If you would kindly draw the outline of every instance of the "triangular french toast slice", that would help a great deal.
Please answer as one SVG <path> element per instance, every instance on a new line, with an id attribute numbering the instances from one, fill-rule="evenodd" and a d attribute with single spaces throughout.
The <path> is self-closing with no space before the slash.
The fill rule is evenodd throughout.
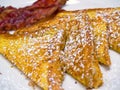
<path id="1" fill-rule="evenodd" d="M 72 20 L 69 22 L 70 26 L 70 29 L 66 43 L 62 58 L 65 61 L 63 61 L 67 67 L 66 68 L 67 73 L 68 73 L 72 76 L 77 80 L 88 88 L 95 88 L 99 87 L 102 83 L 102 74 L 99 67 L 98 62 L 98 60 L 95 60 L 94 55 L 95 55 L 94 51 L 93 34 L 91 27 L 91 23 L 89 19 L 89 18 L 86 13 L 80 11 L 76 13 L 74 20 Z"/>
<path id="2" fill-rule="evenodd" d="M 52 28 L 44 28 L 39 30 L 32 33 L 24 33 L 21 31 L 16 34 L 11 35 L 6 33 L 7 34 L 0 34 L 0 53 L 4 56 L 11 62 L 15 65 L 27 76 L 38 85 L 45 90 L 63 90 L 61 86 L 63 79 L 63 74 L 62 65 L 59 57 L 60 51 L 62 48 L 64 44 L 64 30 L 56 28 Z"/>
<path id="3" fill-rule="evenodd" d="M 87 13 L 92 20 L 92 24 L 94 36 L 94 41 L 95 47 L 96 59 L 98 59 L 101 64 L 102 62 L 102 64 L 110 66 L 111 63 L 109 53 L 108 49 L 109 51 L 108 37 L 109 33 L 107 27 L 107 21 L 106 23 L 103 19 L 103 17 L 99 17 L 100 14 L 105 14 L 105 16 L 107 11 L 108 13 L 106 14 L 110 13 L 110 11 L 114 9 L 111 8 L 106 8 L 108 9 L 92 9 L 86 10 Z"/>
<path id="4" fill-rule="evenodd" d="M 93 33 L 94 37 L 95 51 L 95 56 L 98 61 L 99 59 L 99 62 L 105 65 L 106 65 L 110 66 L 111 64 L 110 56 L 109 55 L 109 50 L 108 52 L 109 48 L 108 37 L 108 32 L 106 22 L 105 22 L 99 17 L 100 18 L 96 18 L 92 20 Z"/>

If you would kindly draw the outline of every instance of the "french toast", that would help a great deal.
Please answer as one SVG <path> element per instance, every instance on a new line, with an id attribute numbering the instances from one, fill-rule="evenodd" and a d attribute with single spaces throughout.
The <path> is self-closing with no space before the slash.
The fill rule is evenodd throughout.
<path id="1" fill-rule="evenodd" d="M 63 74 L 62 65 L 59 57 L 60 51 L 62 48 L 63 50 L 64 40 L 64 30 L 55 28 L 46 28 L 46 29 L 35 31 L 37 32 L 31 33 L 22 34 L 24 33 L 18 33 L 13 35 L 7 34 L 0 34 L 0 53 L 4 56 L 11 62 L 15 65 L 28 77 L 38 85 L 45 90 L 63 90 L 61 86 L 63 79 Z"/>
<path id="2" fill-rule="evenodd" d="M 118 52 L 119 54 L 120 52 L 120 17 L 119 20 L 117 20 L 109 24 L 109 27 L 108 25 L 110 35 L 109 38 L 109 44 L 110 48 Z"/>
<path id="3" fill-rule="evenodd" d="M 107 28 L 108 36 L 109 36 L 108 39 L 109 37 L 108 42 L 109 48 L 110 48 L 118 52 L 120 52 L 119 41 L 120 43 L 119 35 L 114 39 L 115 38 L 110 37 L 113 36 L 110 34 L 115 33 L 118 32 L 118 34 L 120 33 L 117 31 L 115 32 L 115 30 L 112 31 L 112 33 L 108 30 L 110 30 L 109 24 L 113 22 L 115 22 L 115 17 L 118 16 L 118 17 L 120 16 L 113 13 L 118 12 L 120 11 L 120 8 L 100 8 L 98 9 L 88 9 L 84 10 L 68 11 L 63 11 L 59 12 L 56 16 L 49 19 L 48 20 L 47 22 L 45 19 L 44 23 L 42 20 L 42 22 L 35 25 L 36 29 L 35 29 L 34 28 L 29 30 L 29 28 L 27 29 L 23 29 L 23 31 L 31 32 L 32 31 L 36 30 L 38 28 L 42 27 L 40 26 L 45 27 L 50 27 L 56 25 L 62 25 L 62 27 L 67 27 L 63 29 L 65 29 L 68 30 L 69 33 L 69 25 L 68 22 L 75 18 L 74 16 L 78 13 L 76 12 L 82 11 L 86 12 L 90 18 L 90 19 L 94 19 L 101 18 L 101 22 L 103 22 L 103 24 L 106 23 L 106 27 L 103 28 Z M 102 63 L 106 65 L 110 65 L 110 62 L 109 57 L 107 58 L 109 59 L 105 61 L 107 62 L 99 61 Z M 106 52 L 106 56 L 106 57 L 109 56 L 107 53 L 108 53 L 108 49 L 107 51 L 108 48 L 105 48 L 107 49 L 101 52 Z M 103 46 L 104 44 L 100 47 L 107 47 L 105 46 L 107 45 Z M 116 43 L 111 43 L 114 41 L 116 41 Z M 118 28 L 120 27 L 117 24 Z M 117 38 L 119 39 L 116 40 L 116 38 Z M 95 19 L 94 21 L 96 21 Z M 98 56 L 100 56 L 99 54 Z"/>
<path id="4" fill-rule="evenodd" d="M 120 35 L 119 29 L 117 30 L 112 30 L 112 32 L 110 32 L 110 27 L 108 26 L 112 25 L 109 23 L 113 23 L 115 22 L 114 18 L 117 16 L 113 13 L 120 11 L 120 8 L 100 8 L 98 9 L 91 9 L 81 10 L 82 12 L 86 12 L 90 18 L 93 25 L 92 26 L 94 33 L 94 41 L 95 47 L 98 49 L 95 49 L 96 54 L 95 56 L 98 61 L 99 59 L 99 62 L 105 65 L 110 66 L 111 64 L 109 53 L 109 48 L 110 48 L 118 52 L 120 52 L 119 50 L 120 50 L 119 44 L 120 40 L 120 38 L 119 33 Z M 63 24 L 65 24 L 74 19 L 76 17 L 74 17 L 80 10 L 77 11 L 63 11 L 57 14 L 56 17 L 58 18 L 54 19 L 58 21 L 61 20 L 63 22 L 67 22 Z M 110 34 L 114 33 L 114 35 L 117 31 L 118 32 L 118 36 L 115 38 L 111 37 L 112 35 Z M 69 27 L 66 28 L 68 32 L 69 34 Z M 50 23 L 48 20 L 48 25 L 50 25 Z M 93 24 L 95 24 L 96 22 L 97 26 Z M 118 24 L 117 27 L 119 28 Z M 115 42 L 117 43 L 112 43 Z M 59 24 L 61 24 L 60 22 Z M 68 24 L 67 26 L 69 26 Z M 98 47 L 100 48 L 97 48 Z"/>
<path id="5" fill-rule="evenodd" d="M 77 80 L 88 88 L 95 88 L 99 87 L 102 83 L 102 74 L 99 67 L 98 62 L 98 60 L 95 60 L 94 55 L 95 55 L 94 50 L 93 36 L 93 32 L 91 28 L 91 24 L 92 25 L 87 14 L 83 12 L 78 12 L 80 13 L 75 15 L 76 17 L 75 19 L 70 21 L 70 29 L 68 37 L 66 43 L 65 48 L 63 54 L 64 52 L 62 59 L 63 59 L 66 66 L 66 71 Z"/>
<path id="6" fill-rule="evenodd" d="M 94 9 L 90 9 L 86 10 L 87 13 L 91 19 L 97 18 L 98 17 L 102 19 L 103 21 L 107 23 L 106 26 L 107 24 L 107 28 L 109 36 L 108 38 L 110 39 L 108 39 L 109 43 L 109 48 L 114 50 L 120 53 L 120 44 L 119 46 L 120 42 L 120 31 L 119 27 L 120 27 L 119 23 L 120 19 L 120 8 L 119 7 L 117 8 L 108 8 Z"/>
<path id="7" fill-rule="evenodd" d="M 110 27 L 109 29 L 108 25 L 111 23 L 116 21 L 115 20 L 116 14 L 113 13 L 118 12 L 119 14 L 120 8 L 100 8 L 98 9 L 87 9 L 82 11 L 88 12 L 87 13 L 91 19 L 94 19 L 99 17 L 100 18 L 107 23 L 106 26 L 109 34 Z M 48 22 L 46 19 L 43 23 L 43 20 L 40 25 L 40 21 L 39 23 L 34 25 L 32 30 L 30 27 L 30 30 L 25 28 L 26 29 L 21 29 L 24 31 L 25 31 L 29 32 L 34 31 L 38 28 L 42 27 L 41 26 L 41 25 L 45 27 L 47 27 L 45 26 L 49 27 L 56 24 L 57 23 L 62 24 L 62 22 L 66 22 L 63 24 L 65 24 L 71 20 L 72 19 L 74 19 L 74 15 L 79 11 L 81 11 L 80 10 L 76 11 L 62 11 L 58 13 L 55 17 L 52 17 L 52 19 L 48 19 Z M 114 50 L 115 50 L 118 52 L 120 52 L 120 51 L 118 51 L 120 49 L 118 46 L 120 45 L 118 44 L 117 43 L 119 43 L 120 42 L 115 40 L 117 39 L 116 38 L 118 38 L 118 41 L 119 39 L 119 37 L 117 37 L 114 39 L 109 37 L 108 36 L 109 40 L 109 47 Z M 112 40 L 112 42 L 114 41 L 113 40 L 117 42 L 116 45 L 115 43 L 112 43 L 111 42 L 111 38 Z M 119 15 L 117 15 L 118 17 L 119 20 Z M 113 32 L 114 30 L 111 32 L 114 33 L 116 32 Z M 109 36 L 111 36 L 110 34 Z M 36 26 L 36 29 L 35 28 Z M 68 27 L 67 28 L 68 30 Z M 115 48 L 116 46 L 116 49 Z"/>
<path id="8" fill-rule="evenodd" d="M 112 23 L 111 21 L 108 25 L 109 35 L 109 44 L 110 48 L 118 52 L 119 54 L 120 52 L 120 9 L 115 11 L 112 13 L 111 19 L 112 17 Z"/>
<path id="9" fill-rule="evenodd" d="M 37 46 L 41 45 L 41 43 L 46 41 L 47 40 L 40 41 L 42 40 L 37 40 L 39 44 L 35 44 L 35 47 L 34 45 L 34 41 L 35 39 L 35 43 L 37 38 L 38 38 L 44 33 L 47 39 L 47 34 L 50 35 L 55 33 L 53 33 L 54 29 L 56 32 L 58 27 L 60 31 L 61 30 L 64 30 L 65 34 L 61 34 L 61 36 L 66 42 L 67 35 L 68 37 L 72 28 L 75 29 L 80 28 L 78 27 L 79 25 L 81 29 L 77 31 L 82 31 L 82 27 L 83 28 L 85 28 L 85 26 L 79 23 L 85 23 L 87 22 L 83 20 L 83 22 L 80 21 L 81 18 L 80 17 L 84 15 L 86 16 L 87 15 L 83 12 L 79 11 L 68 12 L 64 11 L 62 12 L 61 12 L 53 18 L 48 20 L 48 21 L 39 22 L 38 24 L 34 25 L 29 28 L 24 28 L 21 30 L 19 30 L 15 31 L 15 33 L 9 37 L 9 35 L 3 34 L 0 35 L 1 40 L 0 42 L 7 42 L 5 43 L 1 43 L 0 46 L 1 47 L 0 52 L 2 54 L 10 61 L 14 63 L 18 68 L 28 76 L 29 76 L 29 71 L 22 69 L 23 67 L 27 69 L 29 67 L 24 67 L 30 64 L 31 62 L 25 62 L 26 59 L 29 58 L 35 57 L 33 61 L 36 60 L 41 61 L 37 59 L 42 56 L 43 57 L 42 60 L 44 62 L 44 60 L 47 61 L 45 58 L 47 57 L 42 54 L 41 56 L 41 52 L 49 52 L 49 50 L 47 48 L 45 51 L 40 48 Z M 98 65 L 98 61 L 97 60 L 93 60 L 94 55 L 91 56 L 93 57 L 90 57 L 93 49 L 93 46 L 89 47 L 92 49 L 89 58 L 86 57 L 88 56 L 84 56 L 84 57 L 86 60 L 82 62 L 81 61 L 77 64 L 75 64 L 75 67 L 78 67 L 78 64 L 80 64 L 84 63 L 86 68 L 87 69 L 80 69 L 85 71 L 83 72 L 79 71 L 80 73 L 76 74 L 79 76 L 74 76 L 76 72 L 72 71 L 71 75 L 79 81 L 89 88 L 96 88 L 102 84 L 102 75 Z M 48 81 L 47 83 L 46 78 L 44 78 L 45 80 L 41 79 L 44 80 L 40 82 L 36 81 L 39 80 L 40 76 L 36 78 L 35 76 L 33 77 L 32 78 L 30 74 L 30 78 L 34 81 L 40 86 L 44 88 L 44 90 L 48 90 L 45 88 L 48 88 Z M 45 62 L 46 63 L 39 62 L 41 64 L 41 68 L 40 66 L 38 70 L 39 71 L 33 72 L 40 75 L 45 73 L 46 76 L 47 74 L 48 69 L 47 71 L 45 68 L 50 66 Z M 60 69 L 58 51 L 55 50 L 55 55 L 50 57 L 48 56 L 51 60 L 51 58 L 56 58 L 58 59 L 57 62 L 50 64 L 51 65 L 57 65 Z M 32 57 L 27 54 L 29 50 L 30 47 L 35 48 L 33 49 L 38 50 L 40 49 L 39 54 L 37 52 L 37 55 L 33 53 L 31 54 L 33 55 Z M 86 44 L 86 49 L 84 48 L 85 50 L 82 51 L 84 52 L 83 54 L 89 55 L 87 52 L 89 45 L 87 46 Z M 19 47 L 18 47 L 19 45 L 27 51 L 21 51 L 21 53 L 18 52 Z M 59 71 L 58 73 L 60 77 L 57 76 L 60 82 L 59 84 L 61 84 L 62 80 L 61 81 L 62 76 Z M 24 60 L 20 58 L 23 52 L 27 53 L 26 54 L 24 57 Z M 47 43 L 51 45 L 55 43 L 55 44 L 57 43 L 53 41 L 53 43 L 49 42 Z M 55 71 L 57 68 L 56 66 L 56 69 L 52 69 L 54 72 L 50 74 L 54 75 Z M 29 38 L 33 45 L 31 46 L 29 44 Z M 28 45 L 29 46 L 28 51 L 24 48 Z M 58 90 L 59 86 L 54 85 L 56 86 L 53 86 L 57 88 L 54 89 Z M 63 65 L 70 64 L 66 62 L 64 63 L 61 64 Z M 64 47 L 64 44 L 60 46 L 62 47 L 61 51 Z M 36 38 L 32 41 L 31 37 Z M 20 60 L 22 62 L 20 63 L 16 63 Z M 81 75 L 85 74 L 85 77 L 82 77 Z M 43 83 L 47 85 L 47 86 L 44 86 L 42 85 Z M 77 27 L 76 25 L 77 24 L 73 22 L 78 22 Z M 67 72 L 71 72 L 70 68 Z M 79 79 L 80 75 L 83 79 Z M 9 45 L 11 45 L 10 43 L 12 40 L 12 46 Z M 47 28 L 49 30 L 43 30 Z M 41 33 L 35 33 L 39 31 Z M 14 54 L 13 51 L 12 53 L 10 52 L 14 50 Z M 13 39 L 17 37 L 19 38 L 15 39 Z M 15 55 L 17 57 L 14 59 Z M 94 72 L 98 74 L 93 74 Z M 64 43 L 64 40 L 61 41 Z M 11 47 L 12 47 L 14 49 L 12 50 Z M 86 74 L 89 74 L 87 77 Z M 7 50 L 5 49 L 3 48 L 7 48 Z M 8 54 L 9 53 L 11 53 L 11 54 L 12 55 Z M 22 63 L 23 63 L 22 67 L 21 64 Z M 34 64 L 35 62 L 31 63 Z M 80 55 L 76 56 L 79 57 L 79 56 Z M 64 66 L 65 68 L 67 67 L 65 66 Z M 90 33 L 89 31 L 88 34 Z M 57 37 L 56 40 L 58 39 Z M 19 58 L 18 56 L 19 53 Z M 45 71 L 44 73 L 42 72 Z M 86 19 L 85 17 L 84 19 Z M 84 33 L 84 29 L 83 30 Z M 56 34 L 55 36 L 57 36 Z M 51 36 L 50 38 L 52 38 Z M 60 37 L 59 39 L 61 39 Z M 24 44 L 25 42 L 25 46 Z M 6 46 L 7 44 L 8 46 Z M 27 60 L 29 61 L 29 59 Z M 33 66 L 32 68 L 34 68 Z M 40 68 L 40 72 L 39 70 Z M 34 34 L 31 34 L 32 33 Z M 35 37 L 34 36 L 35 34 Z M 86 42 L 87 44 L 87 41 Z M 24 45 L 21 45 L 22 44 Z M 30 50 L 31 52 L 31 49 Z M 38 56 L 40 57 L 37 57 Z M 90 68 L 92 69 L 89 69 Z"/>
<path id="10" fill-rule="evenodd" d="M 109 57 L 109 53 L 108 49 L 109 51 L 108 37 L 108 33 L 107 26 L 106 22 L 105 22 L 100 18 L 96 18 L 92 20 L 93 33 L 94 37 L 93 35 L 94 39 L 94 44 L 95 50 L 94 48 L 95 52 L 95 57 L 98 61 L 99 59 L 99 62 L 105 65 L 106 65 L 110 66 L 111 64 L 110 55 Z"/>
<path id="11" fill-rule="evenodd" d="M 0 53 L 5 56 L 8 60 L 14 64 L 27 76 L 37 84 L 45 90 L 62 90 L 61 83 L 62 85 L 64 70 L 61 69 L 65 68 L 65 71 L 77 80 L 88 88 L 96 88 L 100 86 L 103 82 L 102 79 L 102 74 L 99 67 L 98 62 L 98 61 L 104 64 L 109 66 L 110 64 L 110 60 L 108 51 L 108 47 L 109 47 L 116 51 L 120 52 L 119 46 L 120 40 L 120 31 L 119 20 L 111 21 L 111 13 L 116 9 L 112 8 L 107 8 L 109 9 L 95 9 L 71 11 L 61 11 L 57 14 L 52 16 L 29 27 L 18 29 L 15 33 L 11 35 L 7 33 L 3 34 L 0 34 Z M 117 32 L 117 38 L 113 38 L 113 34 L 115 34 L 115 36 Z M 102 15 L 103 13 L 107 13 L 107 16 Z M 109 16 L 109 20 L 105 17 Z M 61 51 L 62 53 L 64 55 L 61 55 Z M 96 13 L 101 12 L 98 14 Z M 112 30 L 110 29 L 113 28 Z M 98 39 L 101 38 L 100 40 Z M 101 43 L 103 44 L 98 44 Z"/>
<path id="12" fill-rule="evenodd" d="M 86 10 L 87 13 L 92 20 L 92 26 L 94 29 L 93 28 L 94 36 L 95 51 L 96 53 L 96 59 L 98 59 L 101 64 L 102 62 L 102 64 L 110 66 L 111 63 L 109 54 L 108 49 L 109 51 L 108 37 L 109 33 L 108 35 L 107 25 L 109 24 L 105 21 L 104 22 L 104 18 L 106 21 L 106 16 L 109 12 L 110 15 L 110 13 L 113 9 L 111 8 L 107 8 L 109 9 L 90 9 Z M 103 15 L 104 14 L 106 15 Z"/>

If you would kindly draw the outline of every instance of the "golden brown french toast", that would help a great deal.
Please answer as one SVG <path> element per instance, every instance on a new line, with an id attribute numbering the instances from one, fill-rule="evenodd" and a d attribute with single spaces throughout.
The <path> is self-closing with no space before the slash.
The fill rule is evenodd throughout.
<path id="1" fill-rule="evenodd" d="M 111 14 L 113 15 L 111 16 L 113 21 L 108 24 L 109 36 L 109 44 L 110 48 L 118 52 L 119 54 L 120 52 L 120 9 L 118 10 L 117 10 Z"/>
<path id="2" fill-rule="evenodd" d="M 15 33 L 11 35 L 7 33 L 5 34 L 0 34 L 0 53 L 5 56 L 8 60 L 17 66 L 22 72 L 36 83 L 45 90 L 62 90 L 61 83 L 62 85 L 63 77 L 63 72 L 62 68 L 65 68 L 67 72 L 68 73 L 88 88 L 95 88 L 99 87 L 102 83 L 102 74 L 99 67 L 98 62 L 98 61 L 106 65 L 110 65 L 110 60 L 108 50 L 108 45 L 114 50 L 120 52 L 120 31 L 119 20 L 114 20 L 114 17 L 118 17 L 120 15 L 113 15 L 113 11 L 117 10 L 113 8 L 108 8 L 110 9 L 96 9 L 72 11 L 63 11 L 59 12 L 56 16 L 50 17 L 38 23 L 27 28 L 25 28 L 15 31 Z M 63 55 L 61 55 L 61 50 L 63 53 Z M 115 37 L 112 36 L 114 35 Z M 66 46 L 65 44 L 66 41 Z"/>
<path id="3" fill-rule="evenodd" d="M 93 35 L 94 39 L 94 44 L 95 50 L 94 48 L 95 52 L 95 56 L 98 61 L 99 59 L 99 62 L 105 64 L 103 65 L 108 65 L 108 67 L 111 63 L 109 53 L 108 49 L 109 51 L 108 37 L 108 33 L 107 26 L 106 22 L 105 22 L 99 17 L 100 18 L 96 18 L 92 20 L 93 33 L 94 37 Z"/>
<path id="4" fill-rule="evenodd" d="M 47 90 L 50 82 L 47 82 L 46 78 L 47 77 L 48 73 L 47 73 L 49 69 L 45 69 L 48 67 L 54 67 L 54 65 L 57 65 L 59 67 L 54 68 L 50 68 L 51 72 L 53 71 L 54 72 L 49 74 L 54 75 L 54 73 L 57 73 L 56 76 L 57 77 L 59 81 L 59 85 L 54 85 L 53 88 L 56 88 L 54 89 L 59 90 L 62 81 L 62 77 L 61 73 L 62 71 L 57 72 L 56 70 L 62 66 L 61 64 L 59 65 L 60 61 L 59 60 L 59 50 L 61 50 L 60 47 L 63 49 L 64 48 L 64 44 L 63 45 L 59 46 L 60 45 L 56 45 L 56 41 L 55 43 L 54 39 L 60 41 L 62 40 L 63 42 L 64 43 L 64 39 L 69 35 L 72 29 L 72 28 L 76 30 L 77 28 L 81 28 L 79 31 L 85 31 L 82 28 L 86 28 L 88 28 L 81 24 L 83 23 L 84 25 L 86 22 L 86 18 L 84 17 L 83 21 L 80 20 L 83 15 L 88 16 L 82 11 L 78 11 L 68 12 L 64 11 L 52 19 L 47 20 L 49 21 L 44 21 L 44 23 L 39 23 L 30 27 L 31 28 L 24 28 L 21 30 L 17 30 L 13 35 L 3 34 L 0 35 L 1 40 L 0 42 L 6 42 L 0 44 L 1 50 L 0 48 L 0 53 L 7 57 L 8 60 L 12 62 L 23 72 L 27 75 L 34 81 L 40 86 Z M 102 84 L 102 75 L 98 65 L 98 61 L 96 60 L 94 60 L 94 56 L 93 54 L 91 58 L 91 55 L 93 52 L 93 46 L 90 47 L 92 50 L 91 54 L 87 52 L 89 45 L 88 46 L 86 45 L 83 51 L 83 54 L 86 54 L 86 56 L 84 56 L 85 60 L 81 61 L 77 64 L 75 64 L 75 68 L 76 66 L 77 68 L 78 64 L 85 64 L 85 67 L 84 72 L 78 71 L 81 72 L 76 75 L 78 76 L 75 76 L 76 71 L 75 73 L 73 70 L 71 75 L 86 86 L 90 88 L 96 88 Z M 41 64 L 39 68 L 38 66 L 38 71 L 36 71 L 32 72 L 38 74 L 38 76 L 34 77 L 29 74 L 30 72 L 31 71 L 27 71 L 29 67 L 25 67 L 31 63 L 33 64 L 37 62 L 34 62 L 28 61 L 32 59 L 30 58 L 34 58 L 33 61 L 36 60 Z M 54 51 L 54 56 L 43 56 L 45 55 L 40 53 L 51 53 L 48 48 L 45 49 L 45 51 L 38 47 L 40 46 L 47 47 L 41 44 L 44 42 L 45 42 L 44 44 L 46 45 L 46 43 L 51 45 L 55 44 L 57 48 L 58 46 L 59 48 L 59 49 Z M 61 37 L 59 38 L 52 37 L 52 35 L 57 37 L 57 32 L 61 31 L 62 30 L 67 34 L 61 34 Z M 57 61 L 51 64 L 48 63 L 46 59 L 48 57 L 50 58 L 49 62 L 51 62 L 52 58 L 56 59 Z M 33 50 L 32 52 L 33 53 L 29 55 L 29 51 L 30 53 L 31 51 L 31 48 L 35 49 L 35 51 L 40 51 L 37 53 L 35 55 Z M 44 77 L 41 82 L 39 81 L 38 83 L 39 78 L 41 79 L 43 77 L 39 77 L 45 73 L 46 77 Z M 51 42 L 46 42 L 46 40 L 48 39 L 53 39 L 53 41 Z M 18 52 L 21 47 L 24 48 L 22 52 L 21 50 L 21 53 Z M 92 69 L 95 69 L 96 74 L 95 75 Z M 46 38 L 43 40 L 39 40 L 40 37 L 41 39 L 44 37 Z M 42 56 L 41 61 L 38 58 Z M 82 76 L 84 73 L 86 77 L 82 77 Z M 87 54 L 88 55 L 90 54 L 89 58 L 87 58 Z M 15 63 L 19 61 L 19 60 L 22 62 L 17 63 Z M 78 23 L 76 27 L 76 25 L 77 24 L 73 22 L 77 22 Z M 29 44 L 29 39 L 32 42 L 30 43 Z M 10 42 L 12 42 L 12 45 L 14 46 L 11 46 Z M 84 79 L 79 79 L 79 77 L 81 77 Z M 22 57 L 23 54 L 25 54 L 26 55 Z M 65 65 L 68 65 L 67 61 Z M 34 66 L 30 67 L 34 69 Z M 26 68 L 27 70 L 24 69 L 23 68 L 23 67 Z M 71 71 L 68 70 L 69 74 Z M 91 43 L 93 41 L 90 41 L 90 45 Z M 28 59 L 26 63 L 26 61 L 27 57 Z M 26 46 L 28 47 L 30 48 L 26 48 Z M 76 56 L 79 57 L 80 55 Z M 87 75 L 85 74 L 89 74 L 90 75 Z M 88 38 L 90 38 L 89 35 Z M 10 52 L 11 54 L 11 55 L 9 54 Z M 88 34 L 90 33 L 89 31 Z M 5 47 L 6 49 L 3 48 Z M 13 58 L 16 57 L 15 59 Z M 58 76 L 60 75 L 61 77 Z M 45 84 L 46 86 L 43 85 Z M 59 31 L 58 29 L 59 27 Z M 42 34 L 42 38 L 41 36 Z M 19 46 L 20 44 L 20 48 Z"/>
<path id="5" fill-rule="evenodd" d="M 108 8 L 94 9 L 90 9 L 86 10 L 87 13 L 91 19 L 98 18 L 98 17 L 102 19 L 103 21 L 107 23 L 107 29 L 109 34 L 109 38 L 108 36 L 109 40 L 109 47 L 114 50 L 120 53 L 120 44 L 119 46 L 120 42 L 120 28 L 119 30 L 120 26 L 119 24 L 120 20 L 120 8 L 119 7 L 117 8 Z"/>
<path id="6" fill-rule="evenodd" d="M 76 18 L 68 23 L 70 23 L 70 28 L 71 28 L 69 32 L 70 32 L 68 37 L 66 43 L 64 51 L 64 56 L 61 58 L 63 59 L 66 66 L 66 71 L 71 75 L 77 80 L 88 88 L 95 88 L 99 87 L 102 83 L 102 74 L 99 67 L 98 62 L 98 60 L 95 60 L 94 55 L 95 55 L 94 50 L 93 36 L 93 32 L 91 28 L 91 24 L 92 25 L 89 19 L 89 18 L 86 13 L 79 12 L 79 14 L 74 16 L 76 16 Z"/>
<path id="7" fill-rule="evenodd" d="M 118 52 L 120 52 L 119 41 L 120 43 L 119 39 L 119 35 L 117 37 L 114 39 L 111 34 L 113 33 L 115 33 L 118 32 L 118 35 L 119 33 L 120 32 L 116 30 L 116 32 L 115 31 L 114 29 L 112 32 L 112 33 L 108 30 L 110 30 L 109 24 L 113 22 L 113 23 L 115 22 L 115 18 L 120 16 L 118 15 L 120 14 L 115 14 L 115 12 L 119 12 L 118 13 L 120 12 L 120 8 L 100 8 L 98 9 L 88 9 L 84 10 L 70 11 L 62 11 L 58 13 L 55 17 L 52 17 L 52 19 L 50 18 L 41 23 L 36 24 L 33 28 L 33 29 L 30 28 L 32 30 L 27 29 L 23 29 L 23 31 L 29 31 L 33 31 L 41 27 L 41 25 L 44 27 L 49 27 L 57 25 L 57 26 L 62 25 L 62 27 L 64 27 L 68 32 L 69 30 L 69 26 L 68 22 L 74 19 L 76 14 L 80 11 L 85 12 L 87 13 L 91 20 L 92 19 L 101 18 L 102 20 L 100 21 L 104 23 L 102 24 L 106 23 L 106 27 L 103 28 L 107 28 L 108 31 L 107 31 L 110 37 L 107 37 L 110 39 L 108 40 L 109 46 L 110 48 Z M 106 62 L 106 65 L 110 65 L 110 60 L 107 60 L 107 61 L 103 63 L 103 61 L 99 61 L 102 62 L 104 65 Z M 108 52 L 107 48 L 105 48 L 107 49 L 102 52 L 106 52 L 106 57 L 108 56 L 107 53 L 108 53 L 107 50 Z M 112 43 L 114 41 L 117 43 Z M 101 47 L 105 47 L 107 46 L 103 46 Z M 118 24 L 117 27 L 119 28 Z M 115 39 L 117 38 L 118 38 L 117 40 Z M 93 20 L 96 21 L 98 20 Z M 34 29 L 35 27 L 36 29 Z"/>
<path id="8" fill-rule="evenodd" d="M 110 48 L 118 52 L 119 54 L 120 52 L 120 17 L 119 19 L 109 24 L 109 28 L 108 26 L 110 35 L 109 38 L 109 44 Z"/>
<path id="9" fill-rule="evenodd" d="M 15 65 L 27 76 L 38 85 L 45 90 L 63 90 L 61 86 L 63 80 L 63 76 L 62 65 L 59 57 L 60 51 L 62 48 L 63 50 L 64 40 L 64 30 L 56 28 L 54 28 L 50 27 L 52 28 L 47 28 L 39 30 L 33 33 L 20 34 L 18 33 L 13 35 L 7 34 L 0 34 L 0 53 L 4 56 L 11 62 Z"/>

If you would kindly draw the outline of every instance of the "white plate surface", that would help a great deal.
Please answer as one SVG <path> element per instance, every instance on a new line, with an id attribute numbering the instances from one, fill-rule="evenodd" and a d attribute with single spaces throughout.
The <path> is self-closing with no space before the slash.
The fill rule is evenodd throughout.
<path id="1" fill-rule="evenodd" d="M 33 87 L 31 87 L 28 85 L 29 81 L 16 67 L 10 67 L 13 65 L 5 59 L 1 54 L 0 56 L 0 90 L 33 90 Z M 99 88 L 94 90 L 120 90 L 120 54 L 119 54 L 115 52 L 110 50 L 110 53 L 112 64 L 109 69 L 105 68 L 106 67 L 101 66 L 101 69 L 103 74 L 104 84 Z M 112 7 L 120 7 L 120 0 L 69 0 L 64 8 L 64 9 L 69 10 L 75 10 L 89 8 L 95 8 Z M 85 90 L 85 89 L 82 85 L 77 82 L 77 85 L 75 82 L 77 81 L 72 78 L 69 76 L 67 74 L 63 83 L 63 86 L 65 90 Z M 16 7 L 20 7 L 32 4 L 32 3 L 37 0 L 0 0 L 0 5 L 3 6 L 3 5 L 6 6 L 11 5 Z M 39 89 L 37 88 L 35 88 L 35 90 Z"/>

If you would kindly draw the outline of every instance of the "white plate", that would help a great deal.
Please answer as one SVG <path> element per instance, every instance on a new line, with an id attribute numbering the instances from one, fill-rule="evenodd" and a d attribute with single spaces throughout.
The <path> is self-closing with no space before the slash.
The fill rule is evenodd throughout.
<path id="1" fill-rule="evenodd" d="M 15 67 L 11 68 L 12 64 L 5 59 L 5 58 L 0 55 L 0 90 L 33 90 L 33 87 L 31 87 L 28 85 L 29 81 L 19 70 Z M 110 68 L 111 69 L 106 69 L 105 67 L 101 66 L 101 69 L 103 74 L 104 84 L 99 88 L 96 90 L 120 90 L 120 54 L 116 53 L 117 52 L 110 51 L 110 53 L 112 64 Z M 83 9 L 88 8 L 92 8 L 109 7 L 120 7 L 120 0 L 87 0 L 69 0 L 64 8 L 64 9 L 69 10 Z M 82 85 L 77 82 L 77 84 L 75 84 L 76 80 L 67 75 L 66 75 L 65 79 L 63 83 L 63 86 L 65 90 L 85 90 L 85 89 Z M 37 0 L 5 0 L 0 0 L 0 5 L 3 6 L 3 5 L 6 6 L 11 5 L 17 7 L 19 7 L 29 5 L 35 1 Z M 38 88 L 34 89 L 37 90 L 37 89 Z"/>

